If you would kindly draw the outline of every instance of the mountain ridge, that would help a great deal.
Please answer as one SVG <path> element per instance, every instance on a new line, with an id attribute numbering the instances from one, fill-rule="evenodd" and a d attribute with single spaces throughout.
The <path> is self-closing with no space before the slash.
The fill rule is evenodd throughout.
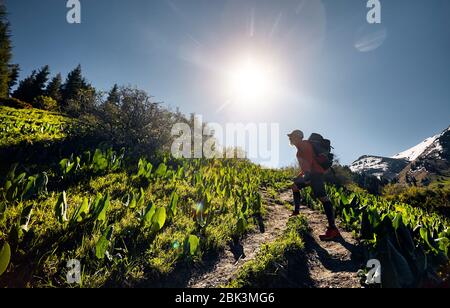
<path id="1" fill-rule="evenodd" d="M 390 181 L 396 180 L 401 183 L 414 184 L 426 184 L 439 176 L 450 176 L 450 126 L 440 133 L 426 139 L 414 146 L 391 157 L 386 157 L 374 155 L 363 155 L 356 160 L 349 166 L 352 172 L 361 174 L 370 175 L 386 179 Z"/>

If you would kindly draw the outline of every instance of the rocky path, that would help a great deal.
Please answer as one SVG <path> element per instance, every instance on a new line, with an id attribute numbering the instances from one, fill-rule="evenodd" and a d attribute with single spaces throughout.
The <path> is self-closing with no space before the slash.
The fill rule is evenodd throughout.
<path id="1" fill-rule="evenodd" d="M 358 260 L 358 243 L 350 232 L 341 231 L 342 239 L 331 242 L 323 242 L 319 240 L 319 234 L 323 233 L 327 226 L 325 214 L 312 210 L 306 207 L 301 207 L 301 214 L 305 216 L 311 231 L 305 238 L 305 246 L 311 287 L 324 288 L 361 288 L 357 272 L 362 266 Z M 225 285 L 246 262 L 255 258 L 258 251 L 262 244 L 272 242 L 284 232 L 291 211 L 284 205 L 285 201 L 292 204 L 292 194 L 288 191 L 281 194 L 277 200 L 268 199 L 267 211 L 265 219 L 261 221 L 259 230 L 250 234 L 238 244 L 231 245 L 221 253 L 215 264 L 208 266 L 209 270 L 204 271 L 200 270 L 188 281 L 188 287 L 195 288 L 213 288 Z"/>

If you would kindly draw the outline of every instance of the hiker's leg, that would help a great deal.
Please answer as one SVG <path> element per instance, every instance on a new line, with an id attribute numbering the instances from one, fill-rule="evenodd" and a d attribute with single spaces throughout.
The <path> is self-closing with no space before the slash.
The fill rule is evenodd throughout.
<path id="1" fill-rule="evenodd" d="M 293 192 L 294 202 L 294 212 L 297 213 L 299 212 L 301 204 L 301 195 L 299 190 Z"/>
<path id="2" fill-rule="evenodd" d="M 300 189 L 294 184 L 292 187 L 294 203 L 294 213 L 299 213 L 299 211 L 301 203 Z"/>
<path id="3" fill-rule="evenodd" d="M 303 179 L 301 178 L 296 178 L 295 180 L 294 178 L 294 183 L 292 187 L 294 203 L 294 213 L 299 213 L 300 208 L 301 204 L 301 198 L 300 189 L 303 189 L 306 185 Z"/>
<path id="4" fill-rule="evenodd" d="M 315 174 L 311 176 L 311 184 L 315 197 L 319 199 L 322 202 L 326 216 L 328 221 L 329 227 L 334 228 L 336 228 L 335 222 L 335 218 L 333 208 L 333 206 L 330 200 L 327 195 L 326 189 L 325 188 L 325 184 L 324 180 L 323 175 L 319 174 Z"/>
<path id="5" fill-rule="evenodd" d="M 322 202 L 326 216 L 328 221 L 329 227 L 334 228 L 336 228 L 335 222 L 335 218 L 333 208 L 333 206 L 329 198 L 328 197 L 327 197 L 320 198 L 321 203 Z"/>

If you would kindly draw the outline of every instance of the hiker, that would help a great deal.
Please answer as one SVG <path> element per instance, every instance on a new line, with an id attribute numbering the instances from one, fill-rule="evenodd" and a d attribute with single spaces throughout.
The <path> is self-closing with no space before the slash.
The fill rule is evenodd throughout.
<path id="1" fill-rule="evenodd" d="M 332 204 L 326 193 L 324 177 L 325 171 L 331 167 L 333 157 L 330 153 L 331 149 L 330 142 L 317 134 L 313 134 L 309 140 L 304 140 L 304 133 L 298 129 L 288 135 L 291 144 L 297 148 L 297 157 L 301 170 L 300 174 L 294 180 L 294 184 L 292 187 L 295 207 L 291 216 L 298 216 L 300 207 L 301 199 L 300 190 L 309 186 L 313 189 L 314 196 L 322 202 L 328 221 L 328 227 L 325 233 L 319 238 L 324 241 L 329 241 L 340 237 L 340 233 L 336 226 L 335 221 Z M 325 160 L 321 156 L 319 161 L 314 145 L 323 143 L 326 142 L 324 147 L 329 149 L 324 150 Z"/>

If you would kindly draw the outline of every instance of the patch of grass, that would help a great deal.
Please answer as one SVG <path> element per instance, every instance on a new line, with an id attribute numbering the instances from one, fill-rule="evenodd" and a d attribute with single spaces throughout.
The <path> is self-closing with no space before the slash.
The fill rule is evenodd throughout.
<path id="1" fill-rule="evenodd" d="M 253 287 L 264 287 L 273 286 L 275 282 L 275 278 L 280 271 L 284 272 L 289 271 L 289 267 L 293 265 L 291 257 L 294 256 L 301 258 L 304 248 L 304 244 L 303 235 L 308 232 L 307 220 L 302 216 L 289 219 L 287 228 L 283 234 L 273 242 L 262 246 L 255 259 L 248 262 L 240 269 L 236 276 L 226 287 L 232 288 Z M 286 275 L 284 278 L 290 280 Z"/>
<path id="2" fill-rule="evenodd" d="M 35 109 L 16 109 L 4 106 L 0 106 L 0 147 L 7 147 L 22 144 L 32 144 L 38 142 L 63 139 L 69 135 L 72 130 L 79 126 L 76 120 L 64 116 L 58 113 Z"/>

